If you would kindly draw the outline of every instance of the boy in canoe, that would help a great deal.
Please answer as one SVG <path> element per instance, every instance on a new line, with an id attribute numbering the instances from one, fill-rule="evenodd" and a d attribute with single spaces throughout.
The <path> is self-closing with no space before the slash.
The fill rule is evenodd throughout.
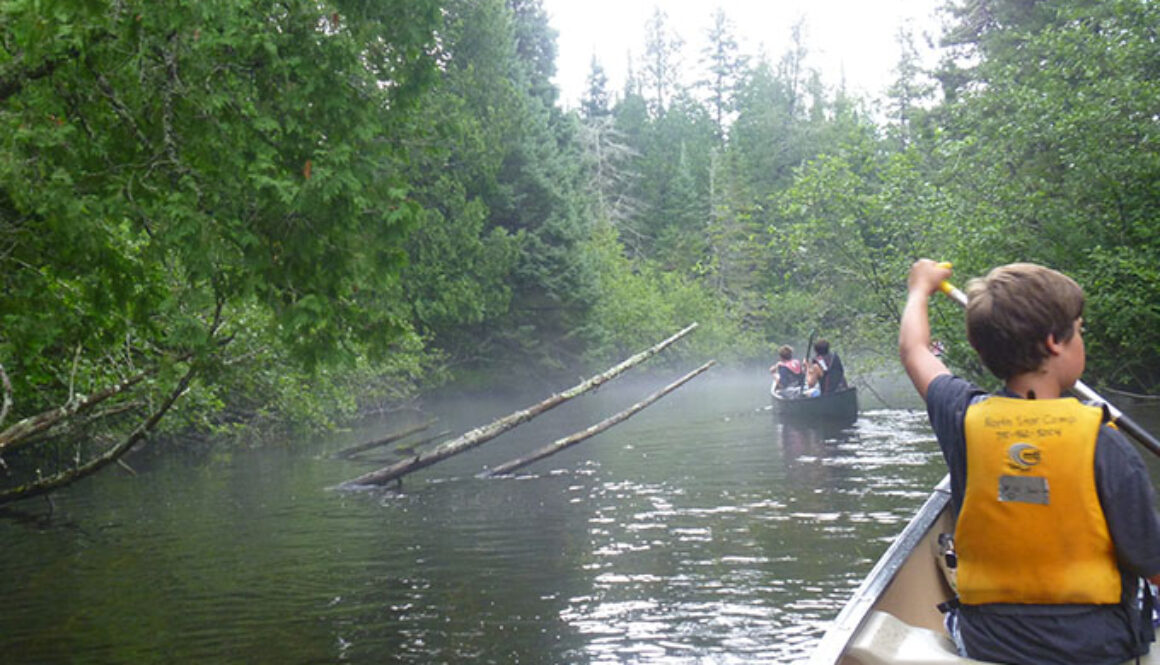
<path id="1" fill-rule="evenodd" d="M 952 271 L 926 258 L 912 265 L 908 282 L 908 297 L 900 325 L 899 347 L 902 364 L 922 398 L 951 475 L 951 505 L 956 514 L 957 598 L 947 614 L 947 628 L 963 656 L 997 663 L 1118 665 L 1147 652 L 1153 637 L 1150 602 L 1142 613 L 1139 593 L 1151 600 L 1141 577 L 1160 584 L 1160 523 L 1155 510 L 1155 495 L 1141 457 L 1121 433 L 1105 423 L 1102 410 L 1061 396 L 1077 382 L 1085 366 L 1082 290 L 1071 278 L 1033 263 L 1002 266 L 968 284 L 967 336 L 985 366 L 1006 385 L 994 395 L 953 374 L 931 350 L 927 300 Z"/>
<path id="2" fill-rule="evenodd" d="M 793 357 L 794 351 L 790 345 L 781 345 L 778 350 L 779 361 L 769 368 L 774 377 L 771 389 L 771 394 L 782 394 L 788 396 L 799 396 L 805 381 L 805 370 L 801 362 Z"/>
<path id="3" fill-rule="evenodd" d="M 811 361 L 807 376 L 807 386 L 812 388 L 817 387 L 820 394 L 827 394 L 848 389 L 848 385 L 844 375 L 844 369 L 840 358 L 837 353 L 831 351 L 829 342 L 824 339 L 819 339 L 814 344 L 815 357 Z"/>

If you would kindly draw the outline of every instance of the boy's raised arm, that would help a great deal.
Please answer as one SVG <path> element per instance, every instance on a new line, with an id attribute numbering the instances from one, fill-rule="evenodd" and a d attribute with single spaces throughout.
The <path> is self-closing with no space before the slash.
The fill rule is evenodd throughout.
<path id="1" fill-rule="evenodd" d="M 951 270 L 929 259 L 921 259 L 913 264 L 908 279 L 908 297 L 901 319 L 899 337 L 899 351 L 902 364 L 921 397 L 925 400 L 927 389 L 932 380 L 941 374 L 950 373 L 946 366 L 931 350 L 930 328 L 928 314 L 928 299 L 938 288 L 941 282 L 951 276 Z"/>

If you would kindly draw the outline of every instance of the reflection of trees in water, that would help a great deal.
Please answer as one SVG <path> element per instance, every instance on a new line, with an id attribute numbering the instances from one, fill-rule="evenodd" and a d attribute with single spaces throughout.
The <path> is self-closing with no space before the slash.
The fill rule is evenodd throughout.
<path id="1" fill-rule="evenodd" d="M 812 425 L 789 422 L 780 422 L 774 417 L 774 430 L 781 444 L 787 464 L 795 462 L 799 457 L 810 457 L 825 458 L 845 455 L 850 453 L 843 451 L 844 445 L 853 441 L 858 434 L 852 426 L 823 423 Z"/>
<path id="2" fill-rule="evenodd" d="M 774 431 L 783 453 L 786 481 L 791 487 L 797 509 L 811 512 L 845 510 L 850 500 L 843 498 L 852 485 L 860 483 L 858 467 L 852 464 L 834 464 L 833 459 L 857 457 L 858 443 L 858 431 L 855 426 L 820 423 L 813 426 L 794 422 L 780 422 L 774 418 Z"/>

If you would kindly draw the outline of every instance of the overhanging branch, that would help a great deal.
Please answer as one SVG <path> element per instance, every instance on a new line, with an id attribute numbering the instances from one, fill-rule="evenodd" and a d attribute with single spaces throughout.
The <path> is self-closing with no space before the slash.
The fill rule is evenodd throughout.
<path id="1" fill-rule="evenodd" d="M 90 475 L 119 460 L 121 456 L 149 434 L 182 394 L 186 391 L 195 373 L 196 365 L 191 365 L 162 404 L 143 422 L 125 437 L 121 442 L 85 463 L 67 471 L 64 471 L 0 493 L 0 505 L 45 494 Z"/>
<path id="2" fill-rule="evenodd" d="M 0 432 L 0 454 L 19 448 L 33 437 L 48 430 L 69 418 L 86 411 L 114 396 L 121 394 L 155 372 L 157 369 L 149 369 L 93 394 L 78 400 L 72 400 L 61 406 L 24 419 Z"/>

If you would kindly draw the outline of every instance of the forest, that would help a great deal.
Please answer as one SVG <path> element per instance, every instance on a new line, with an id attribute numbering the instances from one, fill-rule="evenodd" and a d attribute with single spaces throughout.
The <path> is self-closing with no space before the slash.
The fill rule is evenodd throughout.
<path id="1" fill-rule="evenodd" d="M 280 2 L 15 0 L 3 4 L 0 38 L 0 383 L 0 504 L 42 494 L 115 463 L 136 446 L 178 447 L 210 436 L 239 445 L 270 443 L 272 432 L 330 429 L 364 413 L 394 408 L 442 385 L 554 387 L 698 322 L 699 331 L 669 357 L 737 363 L 768 360 L 777 344 L 823 333 L 865 368 L 893 362 L 907 267 L 920 256 L 950 260 L 964 279 L 1010 261 L 1033 261 L 1066 271 L 1085 287 L 1089 383 L 1146 394 L 1160 387 L 1160 6 L 1148 0 L 949 0 L 936 68 L 922 69 L 912 34 L 900 30 L 896 79 L 883 99 L 858 98 L 812 68 L 801 25 L 784 27 L 780 54 L 743 53 L 727 14 L 706 10 L 705 49 L 689 52 L 658 10 L 641 31 L 643 49 L 623 89 L 613 90 L 596 59 L 579 109 L 563 109 L 554 86 L 555 38 L 539 0 L 284 0 Z M 976 372 L 953 304 L 935 304 L 936 332 L 960 372 Z"/>

